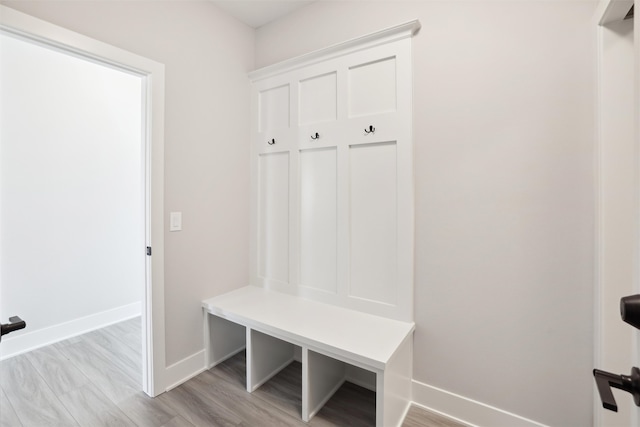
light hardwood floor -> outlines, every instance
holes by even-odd
[[[18,356],[0,362],[0,427],[84,426],[88,427],[111,426],[169,427],[218,426],[282,426],[286,427],[373,426],[375,422],[375,393],[346,382],[308,425],[301,421],[301,364],[294,362],[252,394],[245,392],[245,358],[242,352],[220,365],[199,375],[178,387],[152,400],[141,391],[141,339],[140,318],[127,321]],[[464,427],[454,422],[413,406],[402,427]]]

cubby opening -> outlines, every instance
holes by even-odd
[[[346,380],[322,407],[315,416],[320,424],[359,426],[375,426],[376,411],[375,373],[350,365],[346,364]],[[254,391],[252,395],[292,417],[299,420],[302,416],[302,380],[303,368],[300,358],[296,359]],[[211,369],[239,389],[244,389],[246,385],[246,351],[241,351]],[[297,353],[301,355],[301,348],[296,346]]]
[[[304,421],[309,421],[315,416],[323,411],[331,413],[333,408],[343,411],[350,411],[354,418],[371,421],[370,425],[374,425],[376,420],[376,373],[358,367],[312,350],[303,349],[302,376],[303,398],[302,416]],[[358,396],[359,404],[352,408],[350,403],[349,395]],[[326,411],[324,407],[331,402]]]
[[[230,321],[218,316],[205,316],[205,332],[208,336],[205,341],[207,344],[207,366],[210,368],[219,364],[241,352],[246,348],[246,328],[242,325]]]

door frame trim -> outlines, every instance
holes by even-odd
[[[595,102],[594,117],[595,121],[594,180],[594,218],[595,222],[594,259],[594,350],[593,355],[594,367],[602,367],[602,341],[603,333],[602,326],[603,318],[601,305],[603,297],[603,274],[602,270],[603,260],[602,190],[602,145],[603,141],[601,117],[602,72],[603,50],[603,29],[606,25],[623,20],[634,3],[634,0],[601,0],[597,6],[592,22],[596,55],[594,63],[595,75]],[[640,115],[640,18],[634,14],[634,98],[634,121],[635,169],[633,196],[634,223],[632,232],[635,237],[633,241],[632,289],[640,294]],[[604,422],[601,401],[594,382],[593,395],[593,412],[594,426],[602,426]],[[633,334],[631,353],[632,360],[639,364],[640,352],[639,334]],[[637,425],[640,420],[640,410],[632,410],[630,416],[630,425]]]
[[[143,391],[150,396],[154,397],[166,390],[165,378],[166,364],[165,356],[164,285],[164,119],[165,65],[160,63],[44,21],[0,4],[0,30],[18,37],[98,63],[140,76],[142,80],[143,94],[143,112],[144,178],[145,204],[144,209],[145,245],[153,247],[153,256],[145,256],[145,287],[142,307]],[[141,252],[147,248],[140,248]]]
[[[596,24],[600,26],[613,22],[623,20],[629,10],[634,4],[634,0],[603,0],[598,4],[595,16]]]

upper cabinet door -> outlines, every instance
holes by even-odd
[[[297,95],[297,87],[287,80],[280,77],[261,82],[253,88],[254,130],[254,143],[259,153],[270,153],[287,151],[292,147],[295,141],[296,125],[295,120],[296,116],[294,99]]]
[[[332,71],[321,75],[312,76],[299,81],[299,125],[309,125],[326,122],[335,121],[337,118],[337,71]]]
[[[396,77],[396,58],[393,56],[349,67],[348,72],[348,113],[349,117],[357,117],[384,113],[395,112],[397,104]]]
[[[342,99],[339,90],[339,83],[342,76],[337,69],[335,62],[317,64],[301,69],[296,73],[295,78],[298,89],[297,105],[298,119],[298,133],[296,142],[298,149],[312,149],[334,147],[338,144],[340,131],[336,126],[338,122]]]
[[[266,132],[290,128],[290,84],[284,84],[280,86],[267,88],[258,92],[258,106],[259,110],[258,131],[263,133]]]

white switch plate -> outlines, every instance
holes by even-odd
[[[170,215],[170,226],[169,231],[181,231],[182,229],[182,213],[180,212],[171,212]]]

